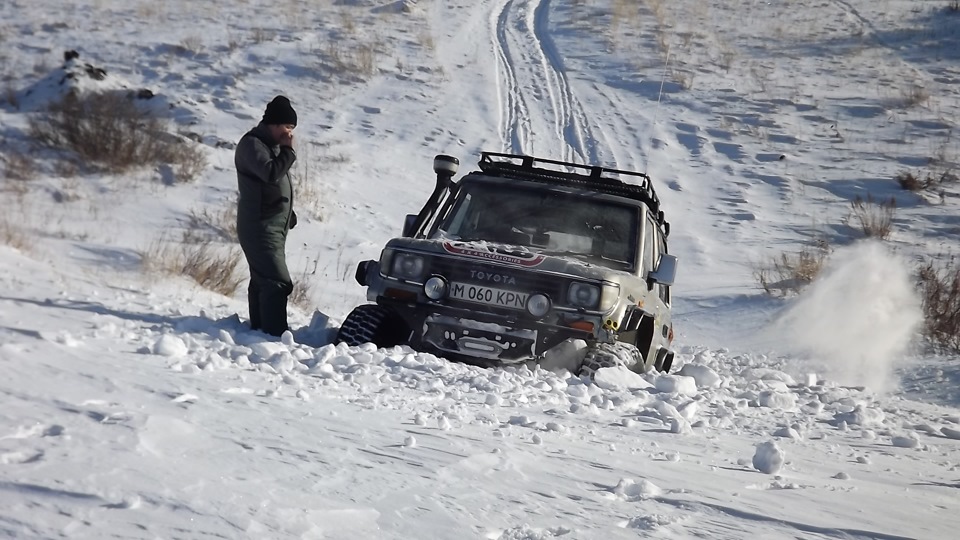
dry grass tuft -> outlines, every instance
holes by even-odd
[[[960,268],[954,256],[948,260],[937,262],[931,259],[924,262],[919,269],[918,280],[924,315],[924,334],[936,347],[955,353],[960,353]]]
[[[876,202],[869,194],[865,200],[858,195],[851,204],[853,218],[858,222],[862,231],[866,237],[884,240],[888,238],[892,230],[892,222],[896,207],[896,200],[892,197],[887,201]]]
[[[926,88],[916,84],[911,85],[900,89],[900,99],[899,104],[901,108],[907,109],[927,104],[929,100],[930,95]]]
[[[226,205],[218,210],[207,207],[199,210],[191,209],[188,215],[187,231],[185,235],[185,241],[196,243],[212,240],[221,240],[233,243],[238,242],[237,229],[237,206],[235,203]]]
[[[219,247],[209,240],[193,244],[171,243],[162,237],[144,251],[140,253],[144,269],[149,272],[171,275],[181,275],[190,277],[202,287],[226,296],[234,295],[245,279],[238,270],[243,257],[239,248],[235,246]]]
[[[24,228],[17,224],[6,215],[0,218],[0,244],[9,246],[20,251],[27,251],[30,245],[29,237]]]
[[[754,270],[754,276],[761,287],[767,294],[785,296],[790,293],[797,294],[806,286],[815,280],[822,270],[826,260],[831,251],[829,244],[825,239],[818,239],[814,246],[805,247],[796,253],[782,253]]]
[[[323,187],[323,180],[318,173],[318,165],[312,158],[309,144],[301,144],[298,158],[290,172],[292,182],[295,195],[296,207],[294,208],[299,218],[310,218],[322,222],[325,218],[323,203],[324,192]]]
[[[938,173],[928,171],[924,173],[915,173],[908,171],[903,171],[897,174],[894,178],[902,189],[914,192],[937,189],[947,184],[953,183],[957,181],[957,177],[951,170],[945,170]]]
[[[303,270],[294,281],[294,286],[289,298],[290,303],[308,311],[315,309],[316,306],[312,299],[312,283],[309,277],[316,274],[319,260],[317,259],[313,261],[313,268],[308,270],[309,262],[305,265]]]

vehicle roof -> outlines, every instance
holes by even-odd
[[[547,191],[552,191],[583,196],[588,198],[619,203],[625,205],[639,207],[646,206],[643,202],[631,198],[603,192],[591,187],[548,184],[524,179],[499,176],[491,176],[482,172],[476,171],[468,174],[460,179],[460,183],[467,184],[481,184],[492,185],[508,189],[517,189]]]

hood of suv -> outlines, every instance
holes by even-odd
[[[546,250],[481,241],[463,241],[447,239],[425,239],[394,238],[387,243],[386,249],[419,253],[432,258],[445,259],[467,265],[471,263],[489,265],[530,272],[556,274],[593,280],[619,282],[622,276],[636,276],[626,271],[606,267],[600,264],[584,260],[576,255],[554,254]]]

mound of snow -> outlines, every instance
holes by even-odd
[[[624,366],[617,366],[601,369],[595,373],[593,380],[597,386],[606,390],[620,391],[623,390],[648,389],[654,386],[637,373],[630,370]]]
[[[778,474],[784,464],[785,455],[782,449],[773,441],[756,444],[756,450],[752,460],[753,467],[762,473],[771,474]]]

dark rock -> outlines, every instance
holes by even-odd
[[[99,81],[105,79],[107,73],[104,69],[92,66],[91,64],[85,64],[85,70],[88,75],[95,80]]]
[[[64,52],[64,61],[67,62],[73,59],[79,58],[79,53],[75,50],[69,50]]]

